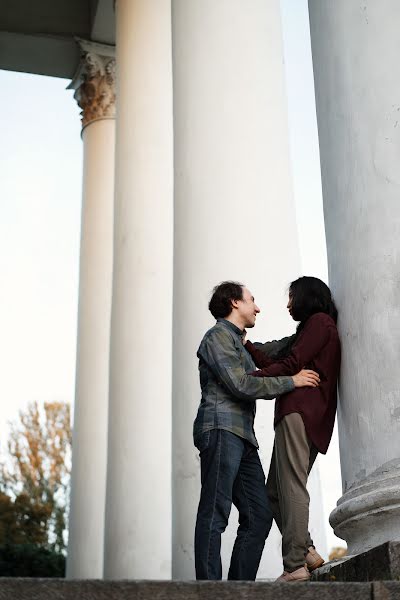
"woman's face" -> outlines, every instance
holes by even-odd
[[[291,294],[289,294],[287,306],[289,313],[292,317],[293,319],[292,309],[292,305],[293,299]]]

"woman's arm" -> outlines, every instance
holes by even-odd
[[[257,368],[262,368],[267,367],[271,365],[276,361],[265,354],[260,349],[256,348],[254,344],[250,341],[247,341],[245,345],[246,350],[250,353]]]
[[[320,351],[325,346],[329,339],[329,330],[326,322],[324,313],[319,313],[309,318],[302,332],[286,358],[274,361],[262,355],[259,350],[255,349],[253,345],[249,346],[252,343],[247,342],[245,346],[253,357],[257,367],[262,364],[261,369],[252,373],[252,375],[259,377],[282,375],[293,375],[297,373],[307,365]]]
[[[279,340],[275,340],[264,343],[255,342],[253,345],[255,349],[260,350],[264,354],[271,358],[277,359],[282,352],[288,355],[296,336],[294,333],[293,335],[283,338]]]

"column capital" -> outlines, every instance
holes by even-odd
[[[82,120],[82,129],[92,122],[99,119],[115,118],[115,75],[116,71],[115,46],[107,45],[76,38],[81,51],[81,60],[75,75],[67,89],[75,89],[74,97],[82,110],[81,114]]]

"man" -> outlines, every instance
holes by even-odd
[[[247,374],[255,370],[254,362],[243,345],[244,329],[254,327],[257,315],[260,311],[250,291],[240,283],[226,281],[215,287],[208,307],[218,322],[205,334],[198,351],[200,380],[202,395],[200,406],[194,424],[194,442],[200,453],[202,486],[195,531],[195,562],[197,579],[222,579],[222,569],[220,556],[221,536],[227,525],[233,501],[239,512],[239,527],[232,554],[228,578],[234,580],[254,580],[256,575],[267,535],[271,527],[273,517],[266,494],[265,477],[258,453],[258,445],[254,431],[255,399],[272,399],[297,387],[316,387],[319,382],[318,374],[309,370],[303,370],[293,377],[253,377]]]

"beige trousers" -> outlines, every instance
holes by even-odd
[[[275,441],[267,483],[267,492],[275,521],[282,534],[282,553],[284,570],[291,572],[304,565],[308,547],[314,545],[308,530],[309,514],[309,496],[306,485],[309,474],[317,456],[318,451],[307,436],[302,418],[299,413],[291,413],[283,418],[278,424],[275,431]]]

